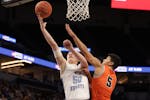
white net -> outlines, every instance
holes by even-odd
[[[91,0],[67,0],[67,7],[68,5],[66,17],[67,18],[71,21],[80,21],[85,20],[89,18],[90,18],[89,11],[89,1]]]

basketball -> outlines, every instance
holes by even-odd
[[[35,13],[40,15],[42,18],[46,18],[50,16],[52,13],[52,5],[47,1],[39,1],[35,6]]]

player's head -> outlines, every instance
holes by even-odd
[[[67,62],[71,64],[77,64],[79,61],[76,57],[72,52],[68,52],[67,57]]]
[[[102,60],[104,61],[102,62],[105,66],[106,65],[113,67],[113,69],[117,68],[120,64],[121,66],[121,59],[117,54],[111,53],[109,54],[108,54],[106,58]]]

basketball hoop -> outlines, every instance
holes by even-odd
[[[67,0],[67,7],[68,5],[66,17],[67,18],[71,21],[80,21],[85,20],[89,18],[90,18],[89,11],[89,1],[91,0]]]

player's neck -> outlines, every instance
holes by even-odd
[[[109,66],[110,69],[114,70],[112,66]]]

